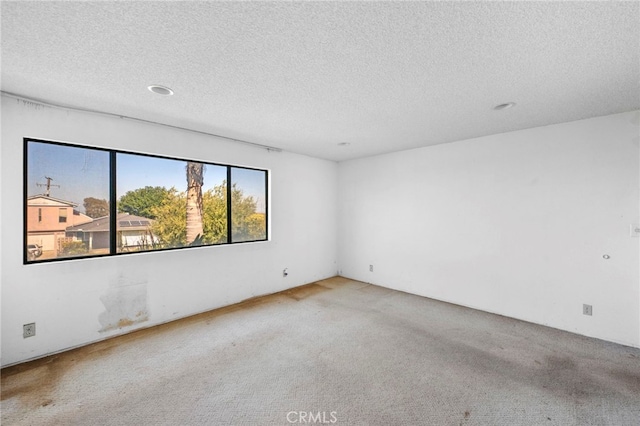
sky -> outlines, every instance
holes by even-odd
[[[51,197],[73,202],[79,205],[79,210],[83,211],[82,203],[85,197],[92,197],[103,199],[109,199],[109,153],[105,151],[72,147],[35,142],[28,142],[27,191],[28,196],[46,193],[46,188],[37,184],[47,184],[46,176],[53,178],[51,184],[59,187],[52,186],[50,192]]]
[[[60,185],[60,188],[52,186],[50,196],[78,204],[78,210],[84,211],[82,204],[85,197],[109,199],[109,153],[105,151],[36,142],[28,142],[27,186],[28,196],[45,193],[46,189],[36,184],[46,184],[46,176],[53,178],[52,185]],[[174,187],[179,191],[186,191],[185,161],[122,153],[116,155],[117,173],[117,198],[129,191],[148,186],[161,186],[168,189]],[[257,200],[257,212],[265,212],[264,187],[265,172],[239,168],[232,168],[232,181],[248,196],[252,196]],[[221,184],[226,178],[226,167],[205,164],[203,192]]]
[[[119,197],[129,191],[148,186],[161,186],[168,189],[174,187],[179,191],[185,191],[187,186],[186,175],[186,161],[118,153],[116,160],[117,164],[117,193]],[[211,165],[205,165],[203,192],[221,184],[226,178],[226,167]]]

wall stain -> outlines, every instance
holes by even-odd
[[[319,284],[309,284],[269,295],[253,297],[234,304],[151,327],[135,330],[94,343],[57,354],[11,366],[2,368],[0,378],[1,388],[0,397],[2,401],[17,398],[24,407],[34,409],[56,405],[56,388],[65,375],[79,364],[92,361],[108,355],[115,351],[119,351],[128,344],[138,344],[146,339],[174,330],[184,329],[196,324],[214,322],[216,318],[239,311],[295,301],[299,301],[334,288],[330,282],[326,286]],[[114,328],[128,327],[148,320],[148,313],[146,305],[146,282],[110,288],[109,292],[101,298],[106,310],[101,316],[103,326],[108,325]],[[129,313],[115,317],[112,313],[123,312],[117,307],[120,300],[124,302]]]
[[[589,402],[605,393],[609,395],[637,395],[640,390],[640,378],[635,363],[629,362],[630,367],[626,369],[624,365],[611,369],[595,369],[585,361],[567,356],[562,352],[544,352],[548,356],[533,358],[534,362],[521,360],[501,354],[495,347],[485,342],[476,348],[472,342],[454,340],[449,332],[443,335],[432,335],[429,328],[422,327],[399,316],[389,318],[386,322],[403,332],[408,331],[412,337],[412,344],[423,346],[428,343],[435,353],[444,353],[440,358],[448,359],[462,371],[471,374],[495,374],[507,381],[519,381],[526,380],[532,385],[567,400],[574,407]],[[3,368],[1,372],[1,400],[16,398],[31,410],[56,405],[56,387],[63,377],[80,363],[92,361],[107,356],[113,351],[121,352],[129,344],[144,345],[145,340],[172,331],[188,329],[193,324],[215,322],[216,318],[246,309],[258,309],[285,303],[294,303],[307,297],[311,298],[333,288],[315,284],[301,287],[266,296],[260,296],[232,305],[145,329],[137,330],[76,349],[25,363]],[[464,416],[460,424],[473,421],[471,417],[472,409],[457,412]],[[121,317],[117,320],[130,319],[144,316],[146,311],[141,309],[128,316]],[[624,359],[635,361],[638,357],[632,353],[624,354]],[[265,334],[264,339],[268,341],[272,337]],[[507,321],[496,317],[497,322]],[[518,334],[517,326],[514,334]]]
[[[147,308],[147,284],[146,280],[138,280],[130,283],[120,274],[105,295],[99,297],[106,310],[99,315],[98,320],[101,326],[99,332],[105,332],[132,326],[149,320],[149,314]]]
[[[132,325],[136,323],[128,318],[122,318],[124,319],[120,319],[117,324],[117,327],[120,328]]]
[[[16,99],[16,100],[19,105],[21,102],[23,106],[32,108],[37,111],[39,110],[43,110],[48,107],[47,106],[43,104],[28,100],[24,99]]]

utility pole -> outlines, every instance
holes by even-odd
[[[42,187],[46,187],[46,191],[45,194],[48,198],[50,195],[50,188],[53,187],[51,186],[60,188],[60,185],[52,184],[51,185],[51,181],[54,180],[50,177],[46,177],[45,175],[45,180],[46,178],[47,182],[46,184],[36,183],[36,185]]]

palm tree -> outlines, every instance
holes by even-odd
[[[186,171],[186,176],[188,185],[187,192],[186,219],[186,233],[187,245],[200,245],[203,233],[203,197],[202,192],[204,167],[202,163],[191,162],[187,162]]]

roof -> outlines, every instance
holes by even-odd
[[[117,216],[117,231],[144,231],[148,230],[153,222],[153,220],[151,219],[126,213],[119,213]],[[108,232],[109,230],[110,221],[109,216],[103,216],[92,221],[81,225],[73,226],[66,228],[66,232]]]
[[[34,195],[27,198],[27,204],[31,206],[59,206],[63,205],[65,206],[74,207],[74,208],[78,206],[78,204],[71,201],[64,200],[44,195],[43,193],[38,195]]]

